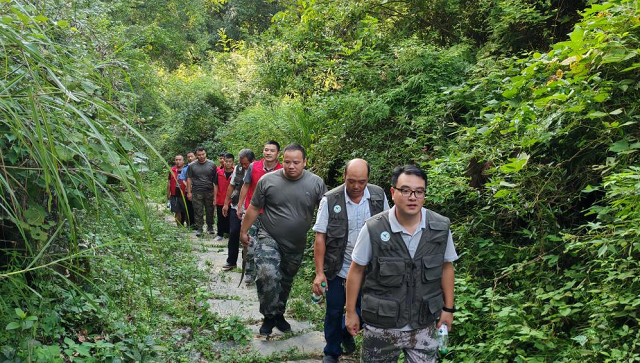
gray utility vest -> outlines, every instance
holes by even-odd
[[[326,247],[324,261],[324,272],[327,279],[331,279],[335,278],[342,268],[344,260],[344,255],[348,240],[348,231],[349,227],[346,204],[345,191],[345,185],[343,184],[326,193],[328,212],[329,215],[326,236]],[[382,188],[372,184],[368,184],[367,187],[370,193],[369,204],[370,215],[373,216],[383,211],[384,207],[384,192]]]
[[[400,232],[396,233],[391,232],[388,210],[370,219],[365,223],[370,235],[372,250],[372,261],[366,266],[362,300],[362,315],[364,322],[374,327],[399,329],[409,324],[414,329],[427,327],[439,319],[444,302],[441,286],[442,271],[450,224],[449,219],[427,209],[426,216],[426,227],[423,231],[418,247],[412,259]]]
[[[243,181],[246,171],[247,170],[243,169],[241,165],[238,165],[234,168],[236,168],[235,172],[236,174],[234,180],[230,181],[231,184],[235,185],[234,190],[231,196],[231,203],[229,204],[236,205],[237,205],[239,199],[239,195],[242,187],[244,183]]]

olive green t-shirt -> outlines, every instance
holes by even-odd
[[[276,240],[281,249],[286,253],[303,253],[306,243],[306,235],[312,223],[314,210],[327,190],[323,180],[312,172],[304,170],[301,178],[295,181],[287,180],[282,169],[265,174],[258,182],[250,204],[256,207],[265,209],[260,219],[261,226],[259,234],[265,231]]]

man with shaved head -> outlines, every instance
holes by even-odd
[[[345,329],[344,315],[345,299],[345,281],[351,262],[351,254],[361,228],[369,217],[389,209],[387,198],[382,188],[368,183],[370,168],[368,163],[362,159],[353,159],[346,164],[343,175],[344,183],[325,194],[320,203],[316,222],[313,228],[315,235],[314,255],[316,274],[313,285],[314,293],[320,295],[326,291],[325,337],[326,341],[323,362],[338,362],[339,356],[352,353],[355,349],[354,337]]]
[[[240,238],[246,248],[252,239],[248,233],[262,210],[257,229],[255,244],[256,287],[260,304],[260,311],[264,316],[263,323],[259,330],[260,334],[267,336],[271,334],[274,327],[284,333],[291,331],[291,325],[283,318],[294,278],[301,265],[307,240],[307,233],[312,223],[315,208],[326,192],[326,186],[321,178],[305,169],[307,158],[305,148],[298,144],[289,144],[283,151],[283,168],[263,175],[257,182],[254,194],[241,225]]]

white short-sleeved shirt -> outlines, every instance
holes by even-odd
[[[346,279],[351,262],[351,254],[361,229],[365,222],[371,215],[369,205],[370,193],[367,187],[364,190],[364,194],[359,203],[354,203],[349,197],[345,187],[344,190],[346,204],[348,224],[348,237],[343,264],[338,276]],[[320,203],[316,219],[316,223],[313,227],[314,231],[320,233],[326,233],[329,217],[329,213],[327,203],[327,198],[323,197]],[[383,210],[389,210],[389,205],[385,194],[383,205]]]
[[[403,227],[399,223],[395,215],[395,205],[389,212],[389,221],[392,232],[396,233],[401,232],[402,237],[412,258],[413,258],[421,238],[422,232],[426,227],[426,208],[422,208],[421,213],[422,215],[419,227],[411,234]],[[368,265],[372,257],[371,243],[368,228],[362,228],[358,236],[352,255],[352,260],[358,264],[364,266]],[[452,237],[451,231],[449,231],[444,257],[444,262],[452,262],[458,259]]]

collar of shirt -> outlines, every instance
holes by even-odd
[[[356,206],[361,205],[366,202],[367,202],[370,197],[370,193],[369,192],[368,187],[365,187],[364,194],[359,203],[356,203],[351,200],[347,193],[346,185],[344,189],[345,199],[346,203],[351,204]]]
[[[273,168],[269,169],[266,166],[266,164],[263,160],[263,169],[265,172],[269,172],[274,171],[277,166],[278,166],[279,162],[276,162],[275,166]]]
[[[409,233],[398,221],[395,214],[395,205],[389,211],[389,221],[392,232],[396,233],[401,232],[408,235],[415,235],[417,232],[426,228],[426,211],[425,207],[421,208],[421,218],[419,228],[416,229],[413,234]]]

